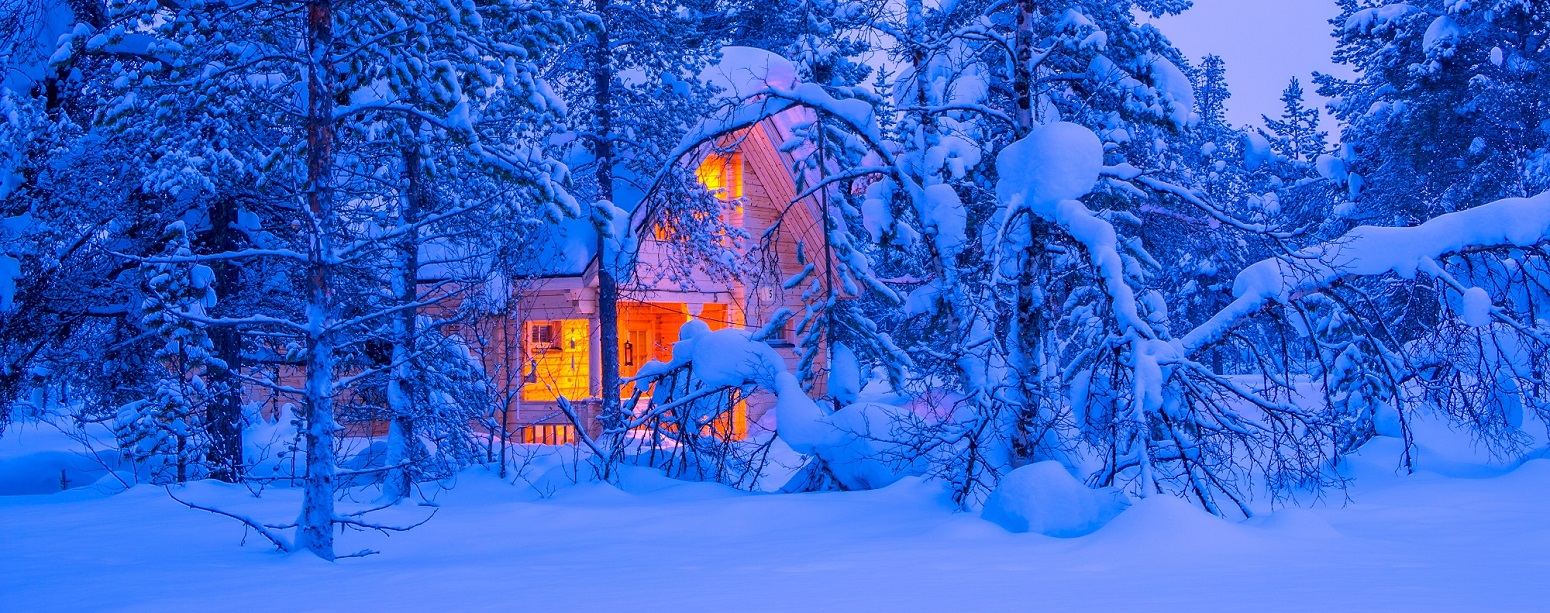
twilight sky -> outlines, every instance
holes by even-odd
[[[1228,118],[1236,125],[1262,125],[1260,114],[1278,116],[1281,108],[1279,97],[1291,77],[1296,76],[1302,81],[1310,103],[1319,106],[1322,114],[1324,100],[1312,93],[1311,74],[1315,71],[1344,75],[1350,74],[1346,67],[1333,65],[1329,58],[1335,46],[1328,20],[1340,13],[1334,0],[1194,0],[1194,6],[1182,15],[1155,20],[1156,25],[1196,64],[1204,54],[1213,53],[1225,58],[1232,97],[1228,101]],[[1324,117],[1324,128],[1337,134],[1333,121]]]

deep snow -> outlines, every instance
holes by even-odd
[[[157,487],[141,486],[115,495],[90,486],[60,493],[0,496],[0,610],[367,610],[444,609],[707,610],[1068,610],[1166,608],[1204,610],[1530,610],[1543,608],[1542,580],[1550,566],[1550,460],[1534,459],[1513,470],[1480,465],[1459,449],[1422,449],[1423,472],[1395,476],[1396,439],[1378,439],[1349,464],[1346,471],[1356,477],[1348,503],[1335,491],[1324,504],[1278,511],[1244,522],[1224,522],[1169,496],[1141,500],[1094,534],[1072,539],[1012,533],[972,513],[955,513],[938,487],[911,477],[880,491],[783,495],[748,495],[713,485],[669,481],[640,470],[628,473],[621,486],[586,484],[563,487],[545,499],[527,484],[511,485],[479,469],[463,474],[455,490],[439,495],[437,517],[417,530],[391,537],[354,532],[342,538],[340,551],[375,548],[382,554],[328,564],[306,554],[278,555],[265,543],[228,519],[183,508]],[[196,482],[178,495],[279,522],[295,515],[296,492],[271,489],[258,501],[239,487]],[[60,439],[19,425],[0,440],[0,466],[18,466]],[[427,507],[397,508],[379,521],[409,521],[430,511]]]

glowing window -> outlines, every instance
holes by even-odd
[[[718,198],[725,201],[733,201],[743,197],[743,162],[741,152],[732,152],[727,154],[712,153],[706,157],[697,170],[697,177],[707,190],[715,193]]]
[[[555,401],[562,395],[571,400],[590,397],[590,342],[587,319],[569,319],[567,320],[529,322],[526,337],[527,341],[525,365],[527,380],[522,390],[523,399],[533,401]]]

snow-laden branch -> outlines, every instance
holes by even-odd
[[[179,498],[173,493],[170,487],[165,487],[166,494],[173,500],[189,508],[208,512],[228,517],[236,520],[255,530],[258,534],[273,544],[279,550],[287,553],[296,550],[290,540],[275,532],[275,530],[288,528],[288,526],[276,526],[262,523],[243,515],[223,510],[213,507],[189,502]]]
[[[1218,222],[1246,232],[1263,235],[1275,239],[1294,239],[1297,233],[1272,230],[1267,225],[1250,223],[1238,219],[1216,207],[1202,197],[1200,193],[1169,182],[1164,181],[1138,173],[1130,174],[1125,166],[1119,167],[1105,168],[1105,174],[1124,180],[1133,180],[1158,191],[1171,194],[1203,211]]]
[[[1336,239],[1308,247],[1288,255],[1265,259],[1246,267],[1234,282],[1234,301],[1181,339],[1186,356],[1220,339],[1229,330],[1273,301],[1285,303],[1300,295],[1320,290],[1348,276],[1372,276],[1393,273],[1409,279],[1426,270],[1427,263],[1458,253],[1495,248],[1528,247],[1550,240],[1550,191],[1530,198],[1508,198],[1463,211],[1445,214],[1413,227],[1385,227],[1361,226]]]
[[[195,263],[263,257],[273,257],[290,259],[303,262],[309,261],[307,255],[298,251],[287,249],[258,249],[257,248],[208,254],[203,254],[183,256],[138,256],[116,252],[110,252],[114,255],[126,259],[143,263],[160,264]]]
[[[998,198],[1007,209],[1004,218],[1011,221],[1022,207],[1055,225],[1082,245],[1102,282],[1122,334],[1134,334],[1143,339],[1156,339],[1156,333],[1138,310],[1134,291],[1125,280],[1123,260],[1119,254],[1117,233],[1111,224],[1095,215],[1079,199],[1095,188],[1103,167],[1103,144],[1090,129],[1071,123],[1058,122],[1041,126],[1004,149],[996,159],[1000,180],[996,188]]]

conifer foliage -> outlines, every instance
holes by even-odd
[[[1380,435],[1414,444],[1411,419],[1422,411],[1445,416],[1500,452],[1522,451],[1526,415],[1550,421],[1550,126],[1544,7],[1512,0],[1344,0],[1332,32],[1355,77],[1312,76],[1340,130],[1332,137],[1298,76],[1256,126],[1229,123],[1231,65],[1215,55],[1191,62],[1147,19],[1186,10],[1186,0],[981,0],[854,3],[826,0],[247,1],[2,0],[0,32],[0,421],[46,418],[111,432],[125,477],[168,486],[201,479],[302,490],[297,520],[274,524],[186,501],[242,521],[281,549],[337,559],[340,528],[403,530],[366,518],[487,461],[508,477],[511,407],[537,363],[523,363],[521,291],[559,268],[551,238],[579,234],[587,257],[574,304],[596,305],[598,398],[559,398],[577,433],[577,477],[618,481],[628,463],[748,489],[791,491],[880,487],[909,474],[939,480],[963,509],[979,508],[1015,471],[1046,461],[1117,497],[1180,496],[1220,516],[1250,516],[1264,501],[1335,484],[1339,460]],[[620,379],[619,307],[639,288],[692,294],[704,277],[801,296],[796,304],[741,333],[685,324],[671,358]],[[752,129],[767,129],[798,195],[778,208],[811,203],[820,244],[792,248],[800,274],[771,278],[783,222],[755,237],[728,220],[738,198],[701,182],[695,164],[735,153]],[[724,419],[761,391],[776,405],[747,440],[734,440]],[[796,349],[792,373],[768,345],[789,328]],[[668,255],[645,279],[636,257],[646,243]]]

